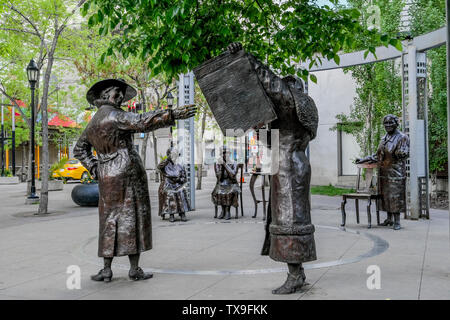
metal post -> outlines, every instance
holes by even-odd
[[[408,103],[409,123],[410,145],[410,207],[411,219],[418,219],[420,214],[419,192],[418,187],[418,155],[416,154],[417,150],[417,103],[417,72],[416,51],[416,47],[411,44],[408,48]]]
[[[11,150],[12,154],[12,174],[14,177],[16,172],[15,169],[16,165],[15,160],[15,106],[13,105],[11,110],[12,110],[11,114],[12,118],[12,138],[11,136],[12,141],[11,142],[12,146]]]
[[[40,198],[36,195],[35,178],[35,105],[34,101],[35,89],[35,84],[34,82],[30,82],[31,94],[31,150],[32,154],[31,165],[31,183],[30,194],[27,199],[36,199]]]
[[[184,164],[186,168],[188,178],[187,183],[188,192],[191,203],[192,210],[195,210],[195,179],[194,148],[194,117],[191,118],[177,121],[177,144],[181,153],[181,157],[184,161]],[[194,76],[192,72],[180,75],[178,83],[178,97],[177,101],[179,106],[181,106],[194,103]]]
[[[245,147],[244,157],[245,173],[249,172],[248,171],[248,150],[249,146],[248,143],[248,134],[245,134],[245,143],[244,141]]]

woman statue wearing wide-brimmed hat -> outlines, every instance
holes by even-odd
[[[376,154],[365,157],[366,158],[356,159],[356,163],[378,163],[379,169],[379,186],[382,197],[382,210],[387,212],[387,219],[381,224],[385,226],[393,226],[394,231],[400,229],[400,212],[405,210],[406,170],[406,161],[409,156],[409,140],[408,136],[397,129],[399,125],[398,117],[391,114],[384,116],[383,123],[387,134],[382,138]],[[394,221],[391,220],[393,215]]]
[[[174,125],[176,119],[185,119],[195,115],[196,108],[193,104],[172,110],[160,110],[138,114],[124,111],[120,105],[136,96],[136,90],[121,79],[107,79],[96,83],[88,90],[86,98],[88,102],[98,107],[98,110],[85,129],[74,148],[74,154],[98,181],[100,194],[99,201],[99,237],[98,256],[104,258],[104,268],[100,270],[98,274],[91,277],[95,281],[110,281],[112,277],[111,264],[114,256],[121,256],[128,255],[130,262],[129,278],[135,280],[141,280],[151,278],[153,274],[145,272],[138,266],[140,253],[152,249],[151,215],[147,176],[141,159],[133,147],[133,134],[139,132],[148,132],[160,128]],[[96,149],[97,157],[92,156],[92,148]]]

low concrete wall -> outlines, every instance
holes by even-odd
[[[356,188],[356,184],[357,176],[351,175],[347,175],[349,176],[338,176],[338,180],[336,185],[335,186],[339,188],[350,188],[354,189]]]
[[[0,185],[5,185],[18,184],[20,183],[19,178],[20,177],[15,176],[13,177],[0,177]]]
[[[63,180],[49,180],[48,183],[48,191],[58,191],[63,190],[64,185],[62,181]],[[36,190],[40,190],[41,188],[41,181],[37,180],[36,183]]]

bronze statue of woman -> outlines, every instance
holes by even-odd
[[[270,123],[270,129],[279,131],[279,142],[278,171],[271,178],[269,205],[269,211],[266,227],[266,237],[262,251],[262,255],[269,255],[273,260],[287,263],[288,269],[287,279],[283,285],[271,292],[275,294],[289,294],[298,291],[305,283],[306,278],[302,263],[316,260],[316,251],[314,237],[315,228],[311,221],[309,194],[310,190],[311,167],[305,151],[309,143],[316,136],[318,124],[318,113],[314,101],[304,91],[303,83],[299,78],[290,75],[283,78],[277,75],[253,56],[249,54],[249,59],[266,93],[273,103],[277,119]],[[231,54],[238,52],[243,46],[239,43],[232,43],[227,47]]]
[[[196,108],[193,104],[176,109],[152,111],[139,114],[124,111],[121,107],[122,103],[131,99],[137,94],[136,90],[121,79],[107,79],[96,83],[88,91],[86,97],[89,103],[99,107],[97,111],[78,140],[74,149],[74,154],[98,181],[99,187],[99,235],[98,256],[104,259],[104,268],[91,277],[92,280],[110,282],[113,274],[111,268],[113,257],[128,255],[130,263],[129,278],[133,280],[142,280],[151,278],[153,274],[143,271],[138,265],[141,252],[152,249],[151,211],[147,175],[141,159],[133,146],[133,134],[139,132],[148,132],[160,128],[174,125],[176,119],[185,119],[195,115]],[[93,156],[92,149],[96,151],[98,157]]]
[[[219,162],[214,165],[214,168],[217,180],[216,185],[211,195],[212,201],[216,208],[214,219],[217,218],[217,207],[221,205],[222,211],[218,218],[221,219],[225,218],[226,220],[230,220],[230,207],[233,206],[237,208],[240,191],[239,185],[236,177],[238,169],[238,165],[229,159],[230,153],[224,145],[222,151],[222,157]]]
[[[187,180],[184,166],[175,162],[179,156],[179,151],[175,147],[171,147],[166,151],[167,158],[160,163],[157,167],[162,176],[162,178],[158,192],[159,198],[159,214],[164,219],[165,214],[169,214],[169,222],[175,222],[174,214],[179,214],[181,221],[185,222],[187,219],[185,213],[192,210],[191,209],[185,186]]]
[[[357,164],[366,162],[371,163],[378,163],[379,171],[379,189],[382,196],[382,210],[387,212],[387,219],[380,225],[389,226],[393,226],[394,231],[401,229],[400,222],[400,212],[405,210],[406,170],[406,161],[409,156],[409,140],[408,136],[397,129],[399,125],[399,120],[397,116],[388,113],[383,120],[383,124],[386,131],[386,135],[382,139],[376,153],[366,157],[355,160]],[[391,220],[394,216],[394,221]]]

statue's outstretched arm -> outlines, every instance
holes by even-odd
[[[161,128],[171,126],[175,124],[175,118],[173,117],[172,110],[160,110],[147,112],[139,114],[118,110],[116,116],[118,126],[120,130],[136,132],[147,132],[155,130]]]

